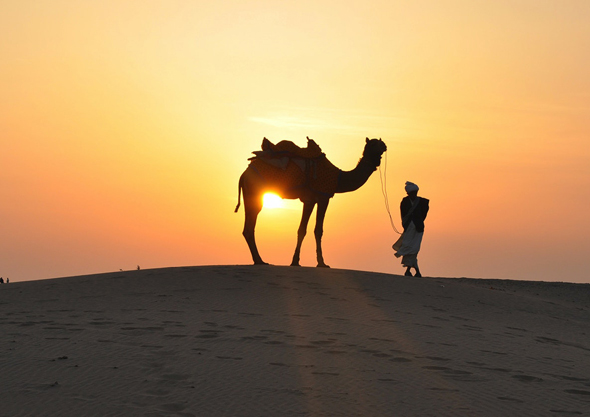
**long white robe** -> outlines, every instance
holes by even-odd
[[[417,255],[420,249],[423,236],[423,232],[417,232],[416,228],[412,221],[403,233],[402,244],[395,254],[396,257],[402,257],[402,265],[406,267],[417,267]]]

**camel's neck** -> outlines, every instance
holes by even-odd
[[[354,191],[364,185],[373,172],[376,170],[375,162],[373,162],[367,157],[363,156],[356,167],[350,171],[342,171],[339,178],[336,193],[342,193]]]

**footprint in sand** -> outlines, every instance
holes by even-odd
[[[324,340],[314,341],[310,341],[311,344],[318,345],[323,345],[325,346],[334,344],[337,340],[333,339],[331,340]]]
[[[519,403],[524,403],[524,401],[515,398],[507,397],[498,397],[496,398],[503,401],[507,401]]]
[[[447,310],[442,308],[440,308],[430,305],[425,305],[422,307],[427,308],[429,308],[433,310],[433,311],[440,312],[447,312]]]
[[[531,376],[527,375],[512,375],[512,378],[519,380],[519,381],[528,383],[533,382],[543,382],[543,379],[541,378]]]
[[[240,339],[245,340],[265,340],[269,338],[267,336],[263,336],[257,335],[255,336],[245,336]]]
[[[423,366],[422,368],[424,369],[438,371],[442,371],[443,373],[455,376],[462,376],[473,375],[471,372],[467,371],[457,370],[446,367],[434,366]]]
[[[222,333],[222,331],[216,330],[200,330],[201,334],[196,336],[195,337],[195,338],[206,339],[216,338],[220,336],[220,333]]]
[[[395,341],[391,339],[381,338],[377,338],[371,337],[373,338],[369,338],[369,340],[379,341],[392,343],[395,342]]]
[[[451,360],[451,359],[439,357],[431,356],[425,356],[423,358],[435,361],[441,361],[446,362]],[[416,358],[420,358],[422,357],[418,357]]]
[[[396,383],[400,383],[399,381],[389,378],[381,378],[377,379],[378,381],[383,382]]]
[[[544,343],[548,343],[556,345],[560,345],[561,343],[562,342],[556,339],[545,337],[537,337],[536,340],[537,342]]]
[[[573,389],[567,389],[569,390],[564,390],[564,392],[571,394],[587,396],[590,396],[590,391]]]
[[[507,353],[494,351],[484,350],[480,350],[480,352],[485,353],[491,353],[497,355],[507,355]]]
[[[451,315],[450,317],[454,319],[456,319],[464,321],[474,321],[471,319],[458,316]]]
[[[184,374],[165,374],[161,376],[162,381],[163,380],[170,381],[183,381],[188,380],[191,376],[192,375]]]
[[[562,379],[570,381],[579,382],[585,382],[590,381],[590,379],[586,378],[580,378],[567,376],[559,375],[547,374],[556,378]]]
[[[460,392],[460,390],[459,389],[441,388],[435,387],[431,387],[433,388],[427,388],[432,391],[450,392]]]
[[[183,411],[186,407],[186,405],[178,403],[171,403],[169,404],[165,404],[158,406],[159,409],[168,412],[172,412],[177,413]]]
[[[508,326],[505,328],[512,330],[514,330],[522,332],[527,332],[527,330],[522,328],[512,327]]]
[[[424,369],[440,371],[450,371],[451,369],[447,367],[433,366],[423,366],[422,368]]]
[[[170,391],[159,389],[155,389],[151,390],[148,390],[144,392],[148,395],[160,397],[170,394]]]

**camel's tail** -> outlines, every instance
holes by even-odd
[[[242,177],[241,176],[239,181],[238,188],[238,203],[236,207],[234,212],[237,213],[239,209],[241,201],[242,182]]]

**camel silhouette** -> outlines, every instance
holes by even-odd
[[[273,192],[286,199],[299,199],[303,204],[302,216],[297,235],[297,244],[290,266],[299,266],[301,245],[307,232],[308,222],[315,206],[317,205],[316,222],[314,232],[316,243],[317,267],[329,267],[324,261],[321,243],[325,216],[330,199],[334,194],[355,191],[363,185],[380,164],[382,155],[388,149],[381,139],[366,139],[362,157],[355,168],[350,171],[343,171],[331,164],[314,141],[308,139],[308,148],[299,148],[291,142],[283,141],[274,145],[265,138],[263,142],[263,152],[254,152],[257,156],[250,158],[251,162],[239,179],[238,194],[238,203],[234,212],[239,210],[242,193],[244,203],[245,217],[243,234],[251,253],[254,264],[264,265],[255,241],[255,229],[257,218],[263,206],[263,195],[267,192]],[[278,150],[271,159],[265,159],[264,154],[272,153],[271,146]],[[300,150],[299,155],[309,156],[311,150],[312,157],[303,157],[291,152],[293,146]],[[281,152],[280,149],[288,149],[289,152]],[[291,146],[281,147],[282,143]]]

